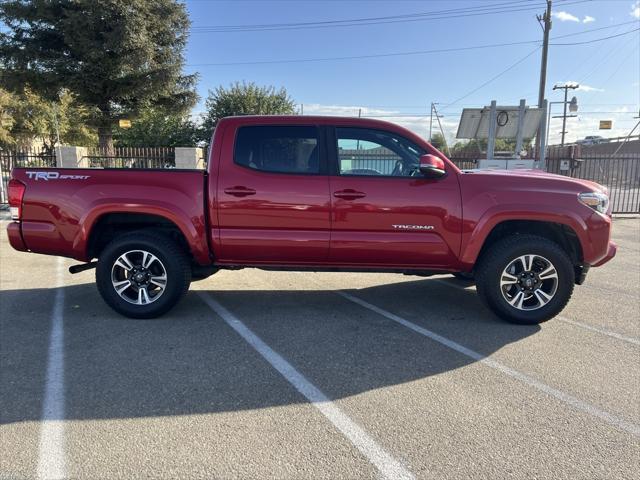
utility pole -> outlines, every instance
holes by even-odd
[[[438,114],[435,104],[436,103],[432,103],[432,110],[435,114],[436,119],[438,123],[443,140],[447,151],[447,155],[451,155],[446,138],[440,119],[442,116]]]
[[[439,125],[440,123],[439,118],[443,118],[441,117],[443,116],[438,114],[436,105],[438,105],[439,104],[435,102],[431,102],[430,118],[429,127],[429,142],[431,142],[432,138],[433,124],[434,114],[437,121]],[[442,128],[440,127],[440,128],[442,132]]]
[[[545,95],[547,63],[549,40],[549,33],[552,25],[551,18],[552,0],[547,0],[547,8],[545,12],[542,16],[538,15],[537,18],[543,29],[543,41],[539,88],[538,107],[542,108]]]
[[[541,62],[540,77],[539,86],[538,107],[543,108],[544,104],[546,83],[547,65],[549,38],[549,34],[552,25],[551,18],[552,0],[546,0],[547,6],[545,13],[541,16],[539,15],[536,17],[543,30],[543,42]],[[540,156],[541,140],[541,130],[540,127],[536,136],[536,146]],[[548,127],[546,125],[545,131]]]
[[[579,88],[579,84],[567,84],[563,85],[555,85],[552,90],[564,90],[563,115],[561,116],[555,116],[552,118],[562,118],[563,120],[561,135],[561,146],[564,146],[565,141],[566,127],[566,119],[569,117],[575,117],[578,115],[567,115],[567,106],[569,102],[567,101],[569,89],[575,89]]]
[[[433,116],[434,104],[432,101],[430,108],[430,114],[429,133],[429,142],[431,142],[432,138],[432,134]]]

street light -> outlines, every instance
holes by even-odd
[[[578,110],[578,102],[576,96],[573,96],[570,102],[569,103],[569,111],[573,113],[577,112]]]
[[[569,110],[572,114],[578,111],[578,101],[576,96],[573,96],[571,100],[567,102],[568,101],[557,101],[548,103],[548,112],[546,138],[546,143],[547,147],[549,144],[550,124],[552,105],[557,104],[565,104],[569,106]],[[562,118],[561,116],[556,118]]]

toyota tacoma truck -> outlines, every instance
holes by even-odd
[[[538,171],[460,170],[438,150],[417,135],[395,124],[368,119],[297,116],[246,116],[221,119],[214,132],[205,171],[195,170],[15,168],[8,189],[12,221],[8,226],[9,242],[17,250],[72,258],[84,263],[70,267],[71,273],[95,267],[97,288],[106,303],[122,315],[134,318],[154,318],[170,310],[188,290],[192,281],[205,278],[222,269],[257,268],[269,270],[394,272],[424,276],[447,273],[474,279],[482,301],[497,315],[514,323],[535,324],[557,316],[569,300],[575,284],[582,284],[590,267],[602,265],[615,255],[607,190],[599,184]]]

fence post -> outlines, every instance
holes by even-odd
[[[85,147],[67,146],[61,146],[57,148],[58,154],[56,157],[56,166],[59,168],[89,168],[89,161],[86,155],[87,150]]]
[[[202,153],[197,150],[202,150],[194,147],[193,147],[175,147],[175,167],[178,169],[196,169],[203,168]]]

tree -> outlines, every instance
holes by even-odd
[[[261,115],[294,114],[296,105],[283,87],[278,90],[273,86],[261,87],[252,82],[248,83],[234,82],[228,89],[220,86],[213,91],[209,91],[206,106],[207,111],[203,123],[203,128],[209,135],[220,119],[227,116],[242,115]]]
[[[116,128],[114,135],[115,142],[119,146],[161,146],[180,147],[195,146],[200,140],[200,129],[186,114],[175,114],[158,109],[148,109],[142,113],[138,119],[133,121],[130,129]]]
[[[80,145],[92,145],[96,143],[96,136],[87,125],[89,113],[87,108],[78,104],[74,96],[69,92],[65,90],[61,92],[59,101],[55,102],[48,101],[26,88],[20,95],[0,89],[0,116],[2,125],[0,129],[0,146],[7,148],[21,148],[28,147],[36,140],[41,141],[45,149],[52,152],[59,136],[61,143]]]
[[[444,151],[446,147],[445,146],[446,144],[444,136],[440,133],[434,133],[431,138],[431,139],[430,143],[436,148],[441,151]]]
[[[9,92],[1,88],[0,89],[0,147],[7,148],[13,145],[14,141],[11,132],[14,124],[13,117],[11,113],[11,109],[15,100],[13,95]]]
[[[196,81],[196,75],[182,75],[183,53],[190,24],[185,5],[174,0],[63,0],[51,1],[29,0],[5,0],[0,6],[0,19],[8,28],[8,33],[0,33],[0,82],[17,92],[25,85],[51,100],[57,100],[62,87],[68,89],[89,109],[91,125],[98,130],[100,146],[112,151],[114,126],[121,118],[134,118],[147,107],[161,106],[176,111],[185,111],[195,103],[196,95],[193,89]]]
[[[488,143],[488,139],[472,139],[466,142],[456,142],[451,149],[454,154],[476,154],[480,155],[486,153]],[[516,143],[515,139],[501,139],[499,138],[495,140],[494,152],[504,152],[515,151]],[[532,139],[523,139],[523,149],[528,150],[531,146]]]

